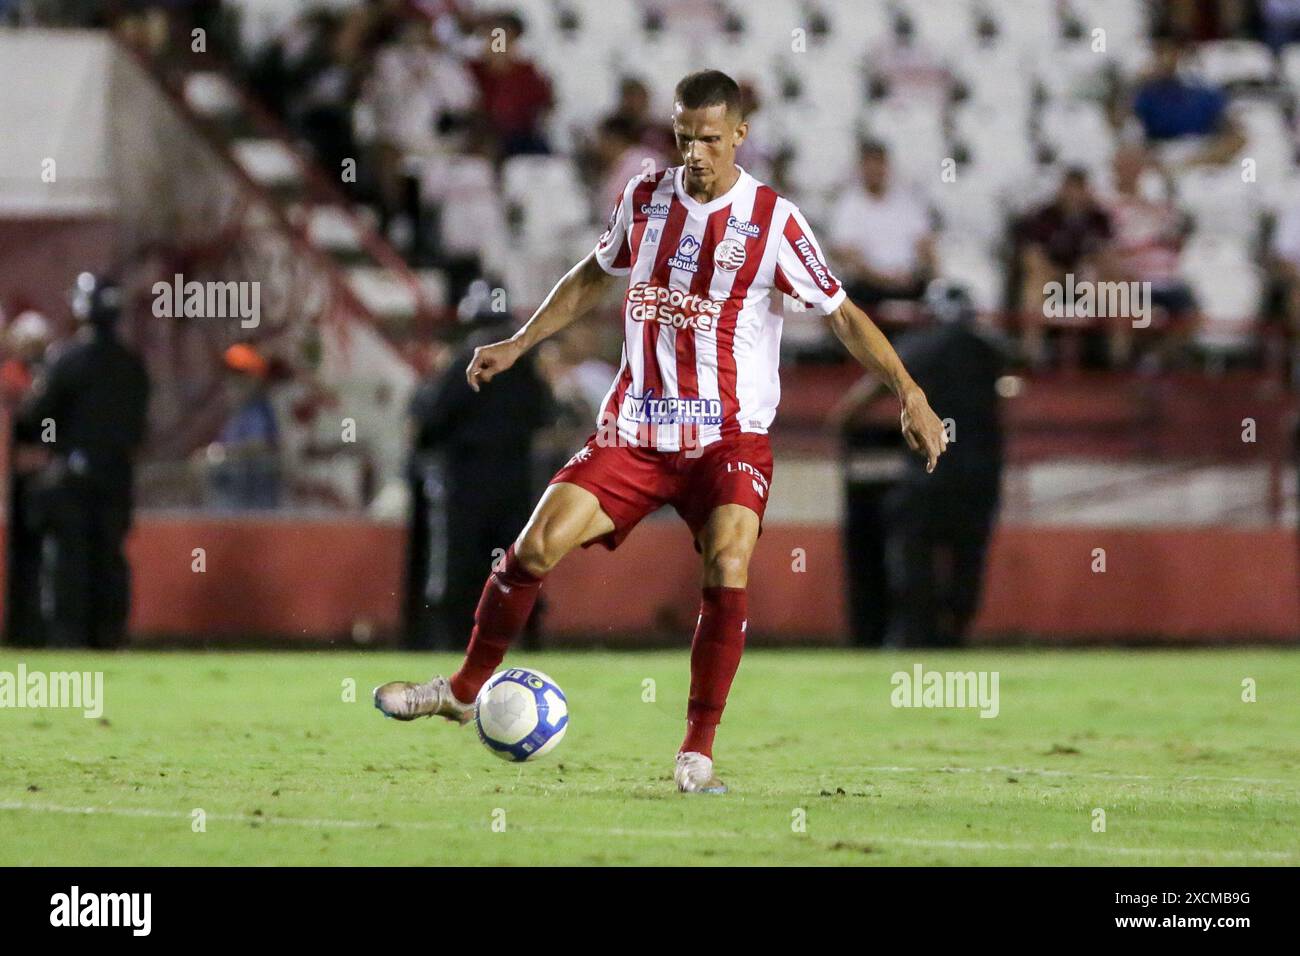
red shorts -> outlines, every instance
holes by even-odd
[[[617,548],[641,519],[665,504],[671,504],[698,538],[714,508],[728,504],[740,504],[754,511],[760,519],[760,529],[770,489],[773,461],[768,435],[741,432],[690,452],[662,452],[652,448],[598,444],[596,433],[550,481],[576,484],[595,495],[604,511],[614,523],[614,531],[583,545],[600,543],[610,550]]]

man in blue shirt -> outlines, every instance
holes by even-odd
[[[1206,138],[1206,145],[1191,162],[1220,163],[1227,161],[1245,142],[1227,114],[1228,98],[1222,91],[1180,75],[1182,52],[1177,40],[1163,37],[1155,42],[1155,64],[1151,74],[1137,89],[1132,109],[1149,141],[1160,144],[1196,137]]]

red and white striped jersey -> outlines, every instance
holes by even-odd
[[[831,272],[807,223],[796,206],[742,170],[730,191],[702,204],[685,193],[682,167],[672,167],[628,182],[596,247],[596,258],[605,272],[630,278],[624,304],[625,340],[619,372],[606,397],[596,428],[616,428],[623,442],[670,452],[707,445],[736,432],[766,433],[774,418],[780,395],[778,367],[783,305],[778,292],[791,295],[827,315],[845,299],[843,289]]]

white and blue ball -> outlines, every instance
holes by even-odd
[[[496,674],[482,687],[477,698],[476,723],[480,739],[495,754],[503,759],[519,762],[541,757],[555,749],[566,734],[569,720],[566,696],[552,679],[540,671],[518,668],[512,668]]]

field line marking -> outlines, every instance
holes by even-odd
[[[1047,851],[1084,851],[1136,856],[1147,855],[1201,856],[1292,861],[1300,858],[1300,853],[1264,850],[1225,850],[1177,847],[1133,847],[1059,843],[1044,844],[949,840],[883,836],[861,837],[863,844],[903,845],[917,848],[1041,853]],[[251,814],[206,813],[206,819],[230,822],[298,826],[317,829],[336,828],[375,830],[384,829],[403,830],[464,831],[463,825],[430,821],[380,821],[262,816]],[[701,839],[786,840],[787,835],[684,830],[649,830],[618,828],[536,825],[515,827],[519,833],[548,833],[593,836],[657,837],[671,839]],[[142,808],[112,807],[75,807],[6,801],[0,803],[0,811],[51,813],[90,816],[101,815],[164,819],[192,819],[189,812]]]
[[[944,773],[1014,773],[1028,775],[1078,777],[1105,780],[1133,780],[1167,782],[1172,784],[1190,782],[1261,784],[1295,787],[1296,781],[1267,778],[1202,776],[1196,775],[1171,777],[1167,776],[1067,770],[993,766],[977,767],[944,766],[938,767],[893,766],[844,766],[824,769],[839,771]]]

